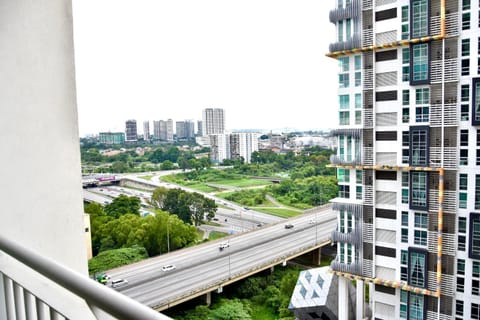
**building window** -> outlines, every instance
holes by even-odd
[[[339,112],[339,124],[342,125],[349,125],[350,123],[350,113],[347,111],[342,111],[344,112]]]
[[[465,104],[462,104],[461,107],[461,121],[468,121],[469,119],[469,105]]]
[[[470,39],[462,39],[462,56],[467,56],[467,58],[470,54]]]
[[[350,173],[349,169],[337,169],[337,178],[338,182],[340,182],[349,183],[350,179]]]
[[[349,74],[347,73],[345,74],[339,74],[339,87],[342,88],[348,88],[349,86]]]
[[[461,75],[463,76],[467,76],[469,75],[470,65],[470,60],[468,59],[462,59],[461,62]]]
[[[339,105],[340,109],[344,110],[345,109],[349,109],[350,107],[350,99],[349,95],[339,95]]]
[[[410,184],[410,209],[428,210],[428,177],[427,172],[420,172],[416,171],[411,173],[410,178],[411,183]]]
[[[355,72],[355,87],[357,87],[361,86],[361,72]]]
[[[410,161],[412,166],[427,166],[429,159],[428,151],[429,147],[429,127],[411,127],[410,132],[410,154],[411,156]]]
[[[401,231],[401,242],[404,243],[408,243],[408,229],[404,228],[402,228]]]
[[[457,262],[457,274],[462,275],[466,274],[465,273],[465,260],[463,259],[458,259]]]
[[[407,319],[407,314],[408,296],[408,292],[403,290],[401,290],[400,293],[400,318],[403,319]]]
[[[480,125],[480,78],[475,78],[473,79],[472,80],[472,100],[474,101],[471,101],[472,107],[472,125]]]
[[[467,191],[468,181],[468,174],[459,174],[459,190]]]
[[[362,112],[360,111],[355,111],[355,124],[357,125],[361,125],[362,121]]]
[[[464,129],[466,130],[460,130],[460,146],[468,146],[468,129]]]
[[[469,30],[470,28],[470,19],[471,17],[470,12],[466,12],[462,14],[462,30]]]
[[[460,149],[460,159],[459,165],[464,165],[464,166],[468,165],[468,149]]]
[[[412,38],[416,38],[426,36],[428,35],[428,0],[414,0],[411,2],[412,8],[412,23],[411,21]]]
[[[342,198],[350,198],[349,189],[350,189],[348,185],[340,185],[338,186],[339,190],[339,197]]]
[[[478,213],[470,213],[470,217],[469,242],[469,257],[472,259],[480,260],[480,214]]]
[[[355,96],[355,108],[357,109],[361,109],[362,107],[362,97],[360,93],[356,93]]]
[[[409,105],[410,103],[409,94],[409,90],[403,90],[402,93],[402,105]]]
[[[423,84],[421,83],[427,84],[429,81],[429,65],[428,61],[429,53],[429,45],[426,43],[418,44],[410,46],[412,51],[411,58],[412,56],[411,63],[411,71],[410,82],[412,85],[419,84]]]
[[[429,122],[429,107],[427,106],[423,106],[425,107],[417,107],[415,108],[416,112],[416,118],[415,118],[417,123],[428,122]]]
[[[361,70],[361,55],[356,55],[354,58],[355,71],[356,70]]]
[[[408,319],[411,320],[424,320],[425,318],[424,310],[425,308],[425,303],[424,296],[420,294],[410,293],[409,296],[409,312]]]
[[[459,194],[459,208],[466,209],[467,207],[467,193],[463,192],[462,192],[460,193]]]
[[[480,208],[480,175],[475,175],[475,210],[479,210]]]
[[[457,243],[458,241],[457,250],[460,251],[465,251],[466,247],[466,236],[464,235],[458,235],[458,238]]]
[[[401,10],[402,10],[401,16],[402,26],[401,25],[402,30],[402,34],[401,36],[402,40],[410,39],[409,38],[409,7],[407,6],[402,6]]]
[[[402,211],[401,214],[401,222],[402,226],[404,226],[408,227],[408,211]]]
[[[480,165],[480,149],[477,149],[476,152],[476,164],[477,166]]]
[[[410,79],[410,50],[409,48],[405,48],[403,49],[402,50],[402,81],[409,81]]]
[[[476,319],[476,320],[480,319],[480,305],[472,302],[471,307],[471,319]]]
[[[462,277],[457,277],[457,285],[456,289],[458,289],[455,291],[460,292],[464,292],[464,278]]]
[[[456,300],[456,315],[459,316],[463,316],[463,309],[464,303],[463,305],[463,300]]]
[[[470,10],[470,6],[471,6],[470,0],[463,0],[462,3],[462,10]]]
[[[413,249],[409,249],[409,284],[413,286],[421,287],[422,288],[426,288],[427,282],[427,255],[426,251],[424,251]]]
[[[357,200],[361,200],[362,198],[362,186],[356,186],[356,198]]]
[[[423,246],[427,246],[427,231],[423,230],[414,230],[414,244]]]

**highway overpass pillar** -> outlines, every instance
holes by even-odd
[[[320,265],[321,261],[321,247],[312,252],[312,263],[315,265]]]
[[[211,304],[211,292],[209,292],[205,294],[205,302],[207,306],[210,306]]]

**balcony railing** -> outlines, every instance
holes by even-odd
[[[0,319],[78,319],[82,320],[107,319],[143,319],[162,320],[171,319],[138,302],[115,291],[73,270],[68,268],[49,258],[45,257],[6,238],[0,236],[0,291],[5,294],[0,294]]]

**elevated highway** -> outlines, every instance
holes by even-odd
[[[291,259],[329,244],[331,232],[336,228],[336,216],[329,205],[298,217],[269,225],[252,231],[225,238],[220,241],[210,242],[181,250],[108,271],[113,279],[124,279],[129,282],[115,289],[130,297],[159,311],[163,310],[204,294],[214,291],[220,292],[224,286],[276,265],[280,265]],[[161,271],[164,265],[174,265],[176,269],[169,271]],[[220,251],[219,244],[227,240],[230,246]],[[292,228],[285,228],[285,224],[293,224]]]

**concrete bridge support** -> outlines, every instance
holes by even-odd
[[[312,251],[312,263],[315,265],[320,265],[321,263],[321,259],[322,255],[321,252],[321,247],[316,250]]]
[[[212,305],[211,304],[211,292],[207,292],[209,293],[206,293],[204,297],[205,301],[205,304],[208,306]]]

